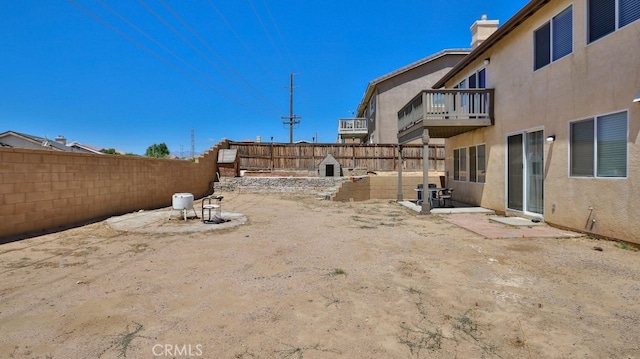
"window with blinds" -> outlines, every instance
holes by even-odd
[[[454,166],[453,170],[454,174],[454,180],[459,180],[460,178],[459,165],[460,167],[460,151],[459,149],[456,149],[453,151],[454,155]]]
[[[573,34],[572,30],[573,22],[573,16],[572,7],[569,7],[555,17],[552,21],[552,48],[553,62],[573,52]]]
[[[485,183],[486,173],[486,145],[482,144],[484,145],[481,145],[477,146],[477,182],[481,183]]]
[[[640,1],[636,0],[620,0],[619,5],[619,27],[623,27],[639,19],[640,19]]]
[[[617,113],[574,122],[570,124],[570,175],[574,177],[627,177],[627,148],[628,126],[628,115],[625,111]]]
[[[604,116],[597,119],[597,154],[596,158],[597,166],[597,177],[626,177],[627,173],[627,112],[620,113]]]
[[[591,119],[572,123],[570,131],[570,150],[571,162],[570,175],[580,177],[593,177],[594,173],[594,120]]]
[[[462,181],[467,181],[467,148],[461,148],[459,152],[460,157],[459,164],[460,165],[459,170],[459,180]]]
[[[640,1],[636,0],[588,0],[587,9],[588,31],[588,43],[593,42],[631,23],[640,19]]]
[[[573,52],[573,33],[572,29],[573,23],[573,18],[572,5],[557,15],[549,22],[534,31],[534,70],[541,68]]]
[[[461,181],[465,181],[481,183],[485,183],[486,173],[486,145],[482,144],[483,145],[472,146],[465,148],[456,149],[453,151],[454,157],[454,180]]]
[[[547,65],[551,62],[551,49],[550,45],[551,23],[548,23],[543,26],[534,32],[534,69],[536,70],[543,67]]]

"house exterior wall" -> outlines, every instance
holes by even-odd
[[[376,107],[376,129],[373,133],[377,143],[397,143],[398,125],[398,111],[417,94],[421,90],[430,88],[439,79],[443,76],[464,56],[460,55],[449,55],[423,65],[411,71],[391,78],[379,84],[376,98],[377,102]]]
[[[544,143],[544,220],[551,224],[600,236],[640,243],[637,235],[640,231],[640,208],[637,204],[640,194],[640,103],[632,103],[633,98],[640,92],[640,53],[639,48],[640,20],[587,45],[586,2],[559,0],[548,3],[493,46],[445,84],[449,89],[481,66],[484,58],[491,58],[487,67],[487,88],[495,88],[495,125],[450,138],[446,144],[447,168],[453,168],[453,149],[486,143],[487,160],[486,184],[454,181],[449,173],[449,182],[454,184],[456,199],[476,204],[502,212],[511,213],[506,206],[506,135],[516,132],[537,129],[544,130],[544,136],[556,135],[555,143]],[[628,153],[627,178],[572,178],[569,173],[569,122],[621,111],[628,111]],[[533,64],[533,32],[570,5],[573,5],[573,49],[572,53],[535,71]]]
[[[371,120],[368,124],[372,130],[369,136],[372,143],[381,144],[398,144],[397,112],[420,91],[431,88],[433,84],[443,76],[464,57],[466,53],[448,53],[433,60],[384,79],[375,85],[375,89],[370,96],[362,100],[366,105],[363,113],[358,115]],[[375,102],[373,114],[370,110],[372,96]],[[437,141],[433,144],[443,144]]]

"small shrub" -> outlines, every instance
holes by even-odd
[[[342,275],[347,276],[347,272],[340,268],[337,268],[335,269],[329,273],[329,276],[335,277],[334,276]]]

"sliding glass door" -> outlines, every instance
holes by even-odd
[[[508,136],[508,158],[507,162],[508,166],[508,172],[507,179],[508,183],[507,208],[522,211],[523,209],[523,189],[524,179],[523,175],[524,171],[523,164],[523,134]]]
[[[543,215],[543,210],[544,148],[544,142],[543,131],[535,131],[533,132],[524,132],[508,136],[507,141],[507,208],[513,210],[521,211],[526,213]]]

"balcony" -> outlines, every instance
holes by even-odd
[[[339,119],[338,134],[342,139],[355,138],[364,138],[368,135],[368,131],[367,120],[363,118],[354,118],[350,119]]]
[[[398,135],[399,143],[405,143],[422,137],[423,129],[428,129],[430,138],[446,138],[477,129],[493,125],[494,121],[494,89],[452,89],[450,90],[423,90],[398,112]]]

